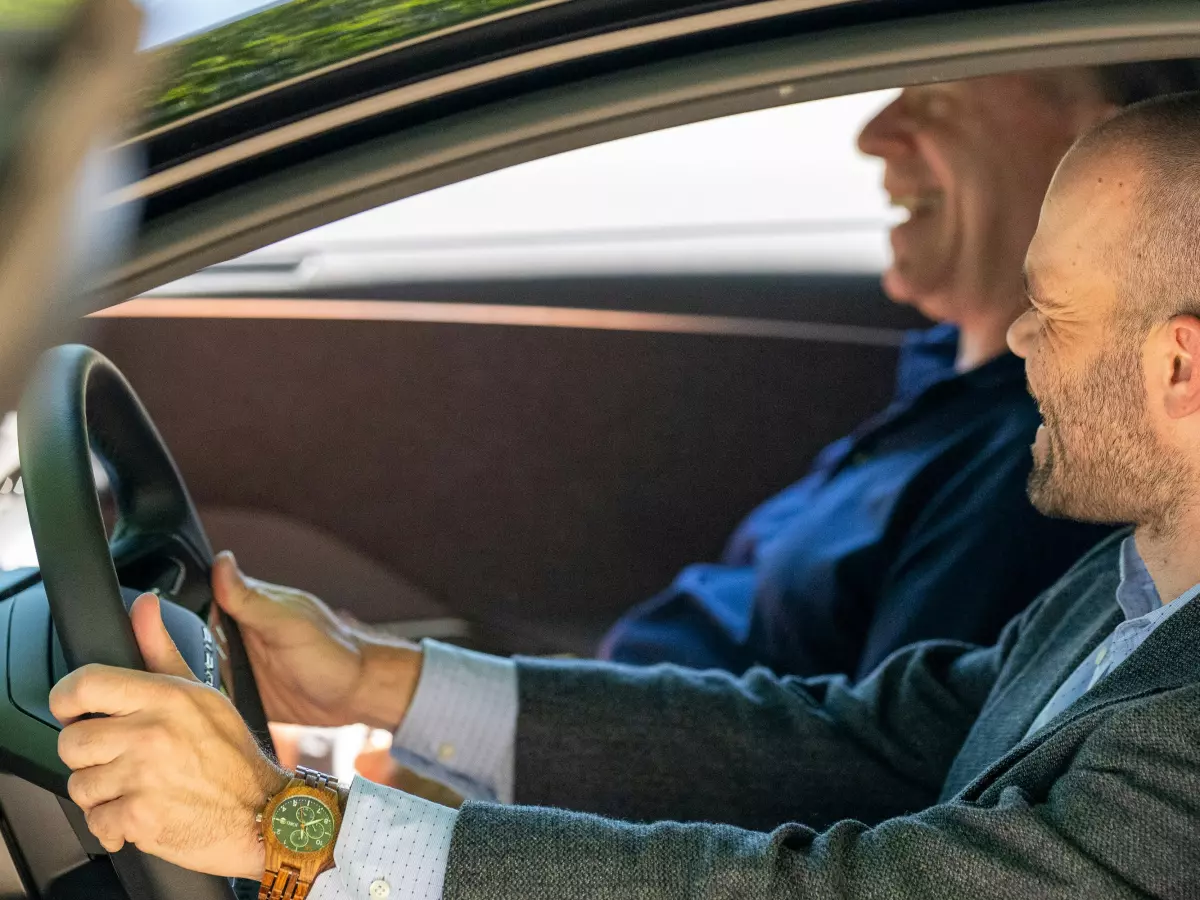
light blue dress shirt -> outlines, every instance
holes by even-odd
[[[513,799],[514,759],[518,706],[517,669],[511,660],[468,651],[433,641],[425,641],[421,677],[412,703],[394,738],[392,754],[399,762],[419,774],[444,782],[466,798],[511,804]]]
[[[1200,593],[1200,583],[1164,605],[1137,548],[1134,537],[1130,536],[1122,543],[1120,561],[1120,581],[1116,593],[1116,599],[1126,619],[1083,661],[1060,687],[1036,718],[1026,734],[1028,738],[1069,707],[1137,650],[1155,629]]]
[[[469,798],[511,804],[514,794],[514,760],[519,691],[515,663],[426,640],[422,675],[411,707],[395,737],[393,756],[414,771],[449,784]],[[457,811],[356,778],[335,849],[336,868],[317,878],[310,900],[416,900],[441,900]],[[1135,651],[1157,627],[1200,593],[1199,584],[1164,606],[1131,537],[1123,543],[1120,562],[1121,580],[1115,597],[1126,618],[1064,682],[1032,724],[1027,738],[1069,707]]]
[[[395,736],[392,753],[399,762],[420,774],[438,779],[469,799],[508,803],[513,800],[515,736],[518,710],[517,669],[511,660],[481,654],[426,640],[421,675],[411,706]],[[336,868],[319,876],[310,894],[312,900],[441,900],[452,835],[459,812],[356,777],[353,784],[335,850]]]

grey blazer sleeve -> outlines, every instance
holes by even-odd
[[[1198,873],[1194,842],[1200,816],[1200,688],[1193,684],[1125,707],[1094,729],[1081,727],[1062,737],[1064,751],[999,780],[975,796],[959,799],[870,826],[854,821],[841,821],[823,831],[789,824],[764,834],[721,825],[660,823],[653,825],[628,824],[565,811],[470,804],[463,809],[452,842],[443,900],[614,900],[845,900],[851,898],[918,900],[1109,897],[1193,897]]]
[[[779,679],[760,669],[741,677],[662,666],[646,669],[595,663],[518,661],[520,706],[515,763],[515,802],[524,805],[552,806],[637,822],[664,820],[720,822],[747,828],[769,829],[784,821],[802,821],[819,828],[848,817],[872,824],[935,803],[949,767],[988,694],[1025,617],[1010,622],[997,646],[984,649],[944,642],[915,645],[890,657],[874,674],[854,687],[842,678]]]

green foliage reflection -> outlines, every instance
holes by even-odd
[[[75,6],[78,0],[0,0],[0,30],[54,27],[61,23],[69,9]]]
[[[169,75],[166,88],[151,100],[145,127],[153,128],[282,81],[409,39],[507,9],[529,4],[534,0],[293,0],[175,44],[165,50]]]

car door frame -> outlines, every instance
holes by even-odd
[[[148,176],[115,192],[112,204],[142,204],[141,232],[129,260],[101,278],[87,300],[89,309],[102,309],[177,278],[329,222],[418,193],[540,157],[639,133],[726,115],[853,92],[1042,67],[1200,56],[1200,7],[1185,0],[1162,0],[1150,6],[1131,0],[1050,0],[1031,4],[980,3],[929,12],[926,3],[815,4],[806,0],[767,0],[645,24],[635,20],[618,29],[533,50],[516,46],[508,56],[414,81],[336,106],[321,94],[324,106],[289,124],[152,168]],[[154,133],[138,148],[150,158],[170,131]],[[902,17],[915,6],[923,15]]]

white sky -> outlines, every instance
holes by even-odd
[[[143,37],[143,46],[150,46],[174,40],[187,34],[208,28],[218,23],[243,16],[253,11],[273,5],[285,0],[186,0],[139,0],[146,12],[146,20]]]
[[[853,143],[860,127],[895,94],[891,90],[788,106],[664,130],[546,158],[432,191],[341,221],[293,239],[293,246],[312,242],[583,230],[596,230],[807,221],[829,223],[868,221],[882,224],[895,218],[882,189],[882,164],[859,153]]]

